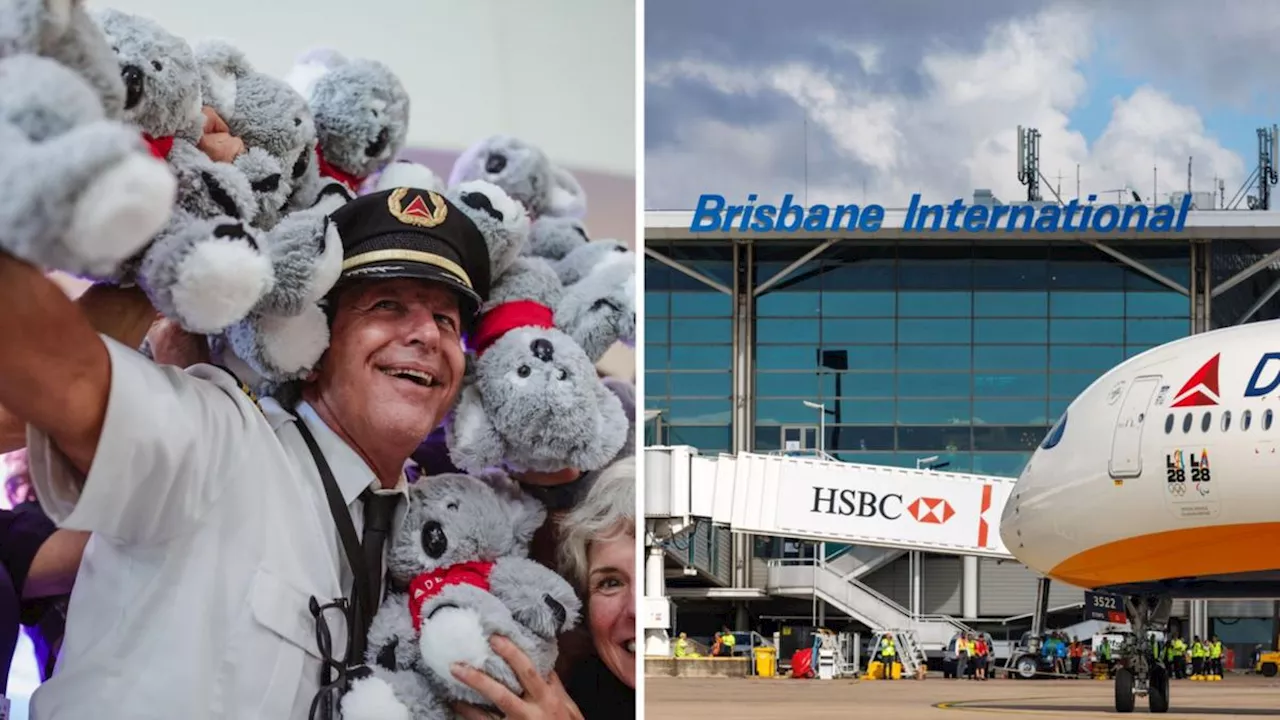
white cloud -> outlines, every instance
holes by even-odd
[[[1083,135],[1069,126],[1070,115],[1088,90],[1080,66],[1094,50],[1090,35],[1096,16],[1079,8],[1050,7],[1033,17],[994,25],[982,47],[974,51],[935,50],[923,56],[920,67],[924,91],[913,95],[849,87],[833,72],[794,60],[751,72],[689,59],[653,66],[647,81],[660,86],[683,80],[705,84],[722,93],[747,96],[781,95],[804,111],[812,132],[828,135],[839,157],[857,169],[833,178],[830,172],[810,177],[809,201],[862,200],[861,182],[866,182],[869,201],[902,206],[915,191],[937,201],[969,196],[974,188],[989,188],[1006,201],[1026,197],[1016,175],[1017,125],[1037,128],[1041,134],[1041,172],[1055,184],[1061,171],[1064,198],[1074,196],[1075,166],[1081,165],[1082,193],[1130,186],[1147,199],[1152,189],[1152,166],[1160,167],[1160,195],[1184,188],[1187,155],[1195,155],[1196,189],[1209,189],[1209,177],[1224,177],[1238,185],[1244,176],[1244,162],[1208,134],[1196,109],[1178,104],[1156,89],[1145,87],[1124,98],[1113,98],[1110,123],[1091,148]],[[688,207],[701,191],[803,192],[803,145],[779,136],[802,135],[801,123],[779,121],[751,129],[696,119],[681,123],[679,144],[651,153],[647,160],[649,207]]]

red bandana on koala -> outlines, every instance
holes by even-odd
[[[353,192],[357,192],[364,179],[343,171],[326,161],[319,146],[316,146],[316,154],[318,162],[318,171],[321,176],[333,179],[340,182]]]
[[[149,147],[151,154],[158,159],[166,160],[172,149],[175,139],[173,136],[156,138],[144,133],[143,137]]]
[[[423,604],[440,593],[448,585],[471,585],[489,592],[489,576],[494,565],[490,562],[481,562],[477,561],[458,564],[431,572],[419,575],[412,580],[409,586],[409,607],[415,630],[421,631],[421,609]]]
[[[526,300],[504,302],[486,312],[479,323],[473,339],[477,355],[482,354],[495,342],[509,331],[523,327],[535,327],[550,329],[554,327],[554,313],[550,308],[535,301]]]

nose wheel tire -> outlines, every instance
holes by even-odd
[[[1169,698],[1170,683],[1168,673],[1163,667],[1156,666],[1151,669],[1148,695],[1149,711],[1154,714],[1161,713],[1168,713],[1170,696]]]
[[[1134,683],[1134,677],[1130,668],[1121,668],[1116,671],[1115,678],[1115,708],[1117,713],[1132,713],[1135,706]]]

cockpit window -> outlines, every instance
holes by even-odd
[[[1062,438],[1067,420],[1067,414],[1065,411],[1059,420],[1045,438],[1040,447],[1045,450],[1051,449],[1057,445]]]

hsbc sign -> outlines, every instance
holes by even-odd
[[[807,461],[790,458],[759,457],[752,455],[749,461],[737,460],[732,501],[733,530],[741,532],[854,544],[926,549],[998,556],[1008,555],[998,532],[1001,512],[1014,484],[1014,479],[960,474],[922,472],[911,469],[857,464]]]
[[[908,505],[908,511],[918,522],[932,524],[944,524],[954,516],[955,512],[951,505],[945,499],[921,497]]]

